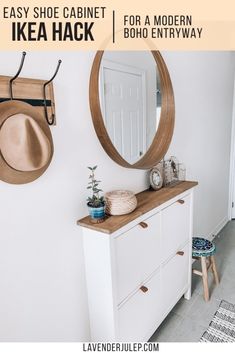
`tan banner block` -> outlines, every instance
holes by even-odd
[[[1,35],[0,50],[95,50],[99,49],[120,50],[144,50],[148,49],[173,50],[235,50],[235,22],[234,18],[235,8],[234,1],[225,0],[221,2],[194,0],[167,0],[160,2],[149,0],[142,2],[118,0],[106,1],[92,1],[82,0],[78,2],[74,0],[67,1],[39,0],[25,0],[22,4],[14,0],[10,2],[5,0],[1,0],[0,11],[0,31]]]

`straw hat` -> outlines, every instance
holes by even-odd
[[[11,100],[0,104],[0,180],[13,184],[22,184],[31,182],[41,176],[48,167],[51,161],[53,154],[53,143],[50,129],[43,115],[34,107],[23,102]]]

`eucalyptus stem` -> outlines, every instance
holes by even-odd
[[[87,198],[88,204],[92,207],[98,207],[104,205],[104,199],[102,195],[100,198],[100,192],[102,192],[102,191],[99,187],[99,185],[101,181],[95,179],[95,171],[97,167],[98,166],[93,166],[95,167],[88,167],[89,171],[90,170],[89,181],[87,189],[90,189],[92,192],[92,196]]]

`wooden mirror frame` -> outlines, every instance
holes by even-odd
[[[133,164],[128,163],[120,154],[114,146],[107,132],[104,122],[101,110],[99,92],[99,76],[100,66],[104,51],[97,51],[92,66],[90,78],[89,93],[90,109],[95,130],[102,146],[111,159],[120,165],[127,168],[142,169],[149,169],[156,165],[165,155],[169,147],[173,135],[175,115],[174,95],[170,76],[167,67],[159,51],[151,51],[157,65],[160,78],[162,99],[161,113],[159,125],[152,143],[142,158]]]

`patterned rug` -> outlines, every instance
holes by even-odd
[[[214,316],[208,328],[205,332],[199,342],[235,342],[235,305],[228,302],[224,300],[222,300],[219,307]]]

